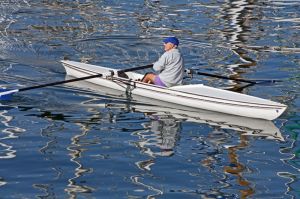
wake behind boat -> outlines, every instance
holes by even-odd
[[[175,86],[168,88],[158,86],[141,82],[139,79],[142,79],[143,75],[135,72],[126,72],[126,77],[118,76],[118,70],[94,65],[71,61],[61,61],[68,75],[78,78],[100,74],[104,75],[102,77],[87,79],[89,82],[106,87],[139,96],[162,101],[173,104],[183,105],[189,107],[213,111],[240,116],[270,120],[276,119],[278,117],[284,112],[287,107],[286,105],[260,98],[225,90],[214,88],[200,84]]]

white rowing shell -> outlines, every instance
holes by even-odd
[[[142,79],[143,75],[132,72],[127,72],[129,79],[116,76],[118,70],[94,65],[71,61],[62,61],[68,75],[73,76],[78,78],[98,74],[104,74],[104,77],[100,78],[95,78],[86,80],[92,83],[113,89],[131,93],[132,94],[163,101],[169,103],[183,105],[189,107],[225,113],[235,115],[253,118],[257,118],[269,120],[275,119],[283,113],[287,107],[286,105],[260,98],[234,92],[211,87],[201,84],[187,85],[183,85],[166,88],[154,85],[143,83],[136,79]],[[110,76],[112,70],[114,75]]]

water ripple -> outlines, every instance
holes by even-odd
[[[8,196],[12,198],[83,198],[88,197],[129,198],[197,198],[201,197],[214,198],[272,198],[279,197],[296,198],[299,185],[299,110],[299,41],[298,37],[299,21],[299,2],[295,0],[252,1],[248,0],[197,1],[193,0],[186,2],[176,1],[146,0],[142,2],[134,0],[124,2],[87,0],[73,1],[47,1],[5,0],[0,2],[0,67],[1,87],[15,88],[65,79],[65,71],[58,61],[65,58],[116,68],[126,68],[153,63],[163,52],[162,38],[175,34],[181,40],[180,49],[184,56],[187,68],[238,78],[251,79],[282,79],[282,82],[269,85],[254,85],[239,92],[271,99],[288,104],[289,108],[281,118],[270,123],[258,122],[199,112],[182,110],[178,107],[157,106],[156,102],[146,102],[117,93],[111,94],[102,88],[95,88],[82,82],[50,88],[39,89],[15,94],[11,101],[2,102],[0,113],[1,124],[0,149],[1,162],[0,175],[1,196]],[[200,76],[185,79],[186,83],[204,83],[215,87],[239,88],[245,85],[232,81],[228,81]]]
[[[25,129],[18,127],[17,127],[10,125],[10,124],[14,118],[10,116],[7,115],[8,112],[5,110],[0,112],[1,122],[1,123],[6,127],[2,129],[2,133],[4,133],[4,136],[0,138],[1,142],[0,141],[1,150],[0,159],[10,159],[16,157],[16,151],[13,146],[10,145],[5,143],[7,139],[14,139],[18,138],[18,134],[21,133],[25,132]]]

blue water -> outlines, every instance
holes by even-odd
[[[236,78],[253,79],[274,79],[282,81],[269,84],[257,84],[243,89],[244,84],[236,82],[202,76],[185,79],[186,83],[202,83],[273,100],[288,105],[287,111],[279,118],[267,124],[266,131],[260,131],[260,125],[249,119],[233,119],[231,126],[224,123],[229,118],[215,114],[212,119],[204,113],[194,116],[192,112],[183,112],[158,106],[153,107],[128,100],[123,93],[111,93],[103,88],[89,89],[80,83],[32,90],[15,94],[11,100],[0,102],[0,198],[194,198],[300,198],[300,150],[299,146],[300,120],[299,77],[300,71],[299,22],[299,0],[253,1],[249,0],[219,1],[159,1],[149,0],[141,1],[131,0],[127,1],[65,0],[58,1],[2,0],[0,6],[0,85],[10,89],[31,86],[37,84],[65,80],[65,71],[59,61],[65,58],[115,68],[124,68],[146,65],[155,61],[163,53],[162,38],[174,34],[181,40],[180,49],[184,56],[187,68]]]

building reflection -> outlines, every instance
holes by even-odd
[[[84,147],[81,143],[81,138],[84,138],[88,133],[90,129],[88,125],[84,124],[79,124],[80,127],[81,125],[81,133],[72,137],[70,146],[68,147],[67,148],[71,157],[70,160],[72,162],[76,165],[76,167],[74,171],[74,177],[73,177],[68,180],[69,184],[65,190],[72,199],[76,199],[78,197],[78,193],[91,193],[94,189],[93,187],[82,184],[79,184],[78,181],[80,182],[80,178],[88,174],[93,172],[93,168],[85,168],[80,161],[80,160],[84,155],[83,156],[84,150],[85,152]]]
[[[228,151],[229,165],[224,167],[224,172],[229,174],[235,176],[237,181],[237,184],[241,186],[240,194],[240,198],[245,198],[249,197],[255,193],[255,188],[253,183],[252,183],[244,177],[243,178],[243,174],[246,170],[246,166],[242,163],[239,161],[239,157],[236,152],[241,150],[241,151],[246,148],[249,147],[248,140],[247,136],[243,135],[240,135],[240,144],[233,146],[228,147],[227,149]]]
[[[242,68],[247,68],[252,66],[256,66],[257,62],[255,59],[245,47],[251,38],[252,38],[259,33],[253,33],[251,27],[251,23],[256,16],[254,18],[254,10],[256,1],[252,0],[227,0],[221,5],[220,12],[220,18],[224,19],[224,24],[221,25],[225,28],[221,30],[221,34],[228,44],[231,51],[238,56],[241,62],[231,62],[226,65],[226,69],[230,71],[228,75],[233,78],[243,78],[240,76],[244,73]],[[237,91],[241,91],[245,88],[252,85],[248,84],[246,85],[236,85],[230,90]]]
[[[60,132],[65,128],[63,123],[58,122],[60,121],[69,122],[73,123],[79,127],[79,133],[71,133],[75,135],[70,137],[70,144],[66,148],[67,151],[69,151],[70,161],[75,167],[74,171],[67,171],[73,173],[73,177],[68,179],[68,183],[65,188],[64,191],[68,194],[68,198],[78,198],[78,195],[82,193],[91,193],[95,189],[91,186],[85,185],[80,179],[89,174],[94,170],[91,168],[86,168],[79,160],[84,157],[85,150],[82,141],[88,134],[90,130],[89,122],[85,121],[79,122],[73,121],[67,116],[63,114],[52,113],[51,111],[43,111],[38,117],[46,118],[51,121],[50,125],[42,130],[41,135],[49,140],[39,151],[44,155],[46,160],[53,162],[58,157],[55,157],[59,143],[58,137],[55,133]],[[34,187],[41,190],[46,194],[40,197],[49,196],[57,197],[55,192],[52,184],[33,184]],[[52,167],[56,174],[55,180],[57,180],[63,177],[67,173],[60,167],[63,165],[57,165],[53,164]],[[87,120],[95,121],[95,117]]]
[[[221,7],[221,16],[225,21],[225,27],[222,32],[223,36],[230,45],[233,52],[238,55],[240,59],[243,63],[235,64],[229,64],[229,68],[236,69],[234,68],[254,66],[256,65],[256,61],[248,55],[248,51],[242,47],[246,45],[249,40],[254,35],[251,31],[251,21],[253,18],[253,10],[255,5],[255,1],[251,0],[237,0],[231,1],[227,0]]]
[[[248,172],[247,164],[240,162],[238,152],[243,151],[249,147],[249,136],[242,134],[239,135],[239,140],[237,140],[238,144],[235,144],[228,146],[225,145],[229,142],[229,138],[225,136],[223,131],[219,129],[216,129],[208,135],[207,140],[213,147],[219,150],[226,150],[228,155],[228,163],[226,166],[222,166],[223,168],[223,173],[219,183],[223,185],[219,188],[214,187],[212,190],[208,191],[205,195],[210,196],[214,195],[216,197],[226,197],[227,189],[231,189],[231,187],[240,187],[239,194],[239,198],[247,198],[252,196],[255,192],[255,184],[242,175]],[[201,161],[201,165],[206,168],[212,173],[218,173],[218,154],[209,155]],[[236,184],[233,184],[235,177]]]
[[[16,108],[14,107],[7,106],[0,104],[0,120],[1,126],[0,147],[0,160],[3,159],[13,159],[17,157],[17,151],[14,146],[9,143],[13,143],[9,139],[18,139],[20,133],[25,133],[26,129],[12,125],[12,122],[13,124],[15,118],[9,114],[9,109]],[[8,185],[6,184],[10,182],[7,182],[4,177],[3,179],[0,175],[0,187],[3,186]]]

